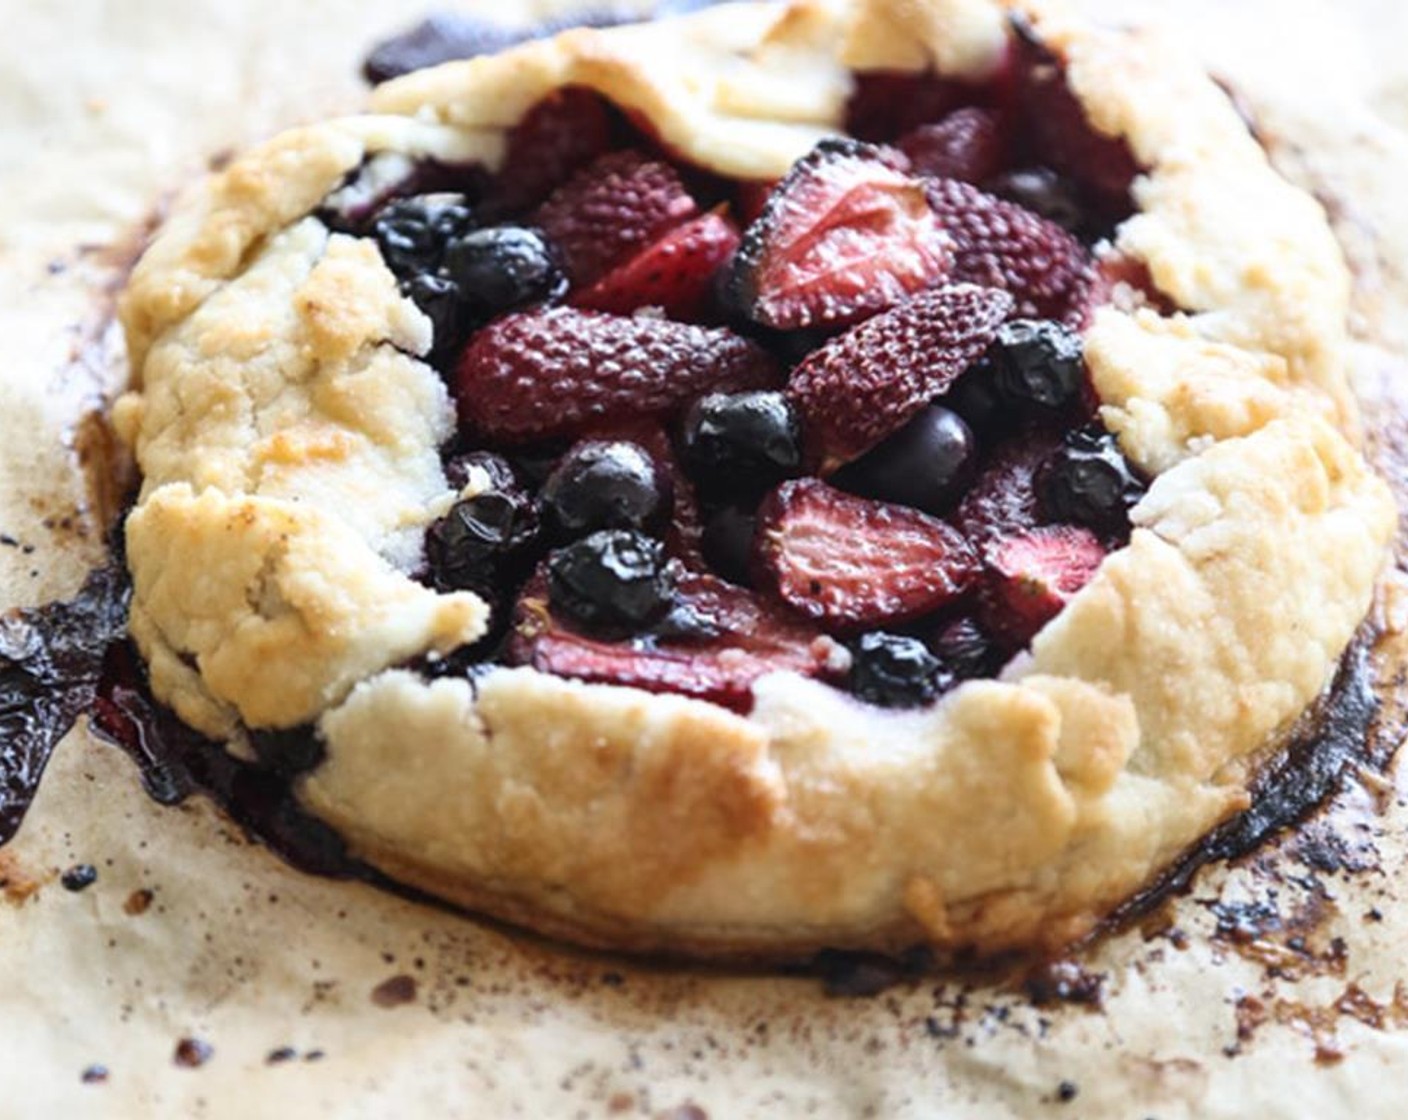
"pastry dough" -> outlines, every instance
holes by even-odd
[[[471,594],[434,595],[408,576],[421,532],[453,500],[436,454],[454,419],[438,375],[421,361],[430,333],[371,247],[306,217],[368,154],[386,150],[498,166],[505,130],[552,88],[585,85],[644,117],[683,156],[732,177],[773,178],[839,124],[853,68],[921,69],[979,78],[999,63],[1006,12],[991,0],[858,0],[853,5],[730,6],[678,21],[601,32],[575,31],[501,55],[414,74],[377,90],[371,115],[300,129],[244,156],[185,199],[136,271],[122,304],[135,378],[115,417],[137,455],[144,483],[126,532],[135,592],[132,623],[157,695],[204,733],[238,741],[242,728],[318,723],[327,755],[299,792],[371,864],[438,895],[586,942],[683,953],[785,955],[828,945],[896,949],[917,941],[987,951],[1079,936],[1245,800],[1256,766],[1322,691],[1368,608],[1396,518],[1389,495],[1352,446],[1357,420],[1346,377],[1348,275],[1318,206],[1278,177],[1216,86],[1154,39],[1066,24],[1031,4],[1042,34],[1067,56],[1072,85],[1097,130],[1124,137],[1146,171],[1117,242],[1186,314],[1102,308],[1085,338],[1092,378],[1126,455],[1156,479],[1133,515],[1135,534],[999,681],[968,682],[924,712],[884,712],[787,673],[764,678],[748,718],[705,703],[503,668],[476,679],[427,681],[395,665],[472,640],[485,627],[485,605]]]

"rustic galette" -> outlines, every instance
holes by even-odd
[[[114,413],[144,478],[125,528],[136,637],[156,696],[198,731],[248,755],[254,732],[317,741],[294,780],[300,801],[374,868],[444,898],[588,943],[690,954],[780,956],[823,947],[1001,949],[1078,937],[1246,802],[1253,777],[1324,690],[1369,608],[1396,512],[1355,448],[1356,407],[1346,378],[1347,273],[1319,207],[1278,177],[1221,90],[1154,39],[1080,26],[990,0],[731,5],[673,21],[562,36],[404,76],[375,90],[371,114],[295,130],[236,160],[181,203],[136,270],[122,302],[134,383]]]

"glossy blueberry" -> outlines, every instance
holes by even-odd
[[[444,468],[447,480],[454,489],[461,490],[473,483],[477,489],[491,488],[503,490],[517,487],[517,479],[514,469],[504,457],[488,451],[476,450],[454,456],[446,461]]]
[[[1085,225],[1086,216],[1080,203],[1078,191],[1073,183],[1048,168],[1034,167],[1007,171],[986,182],[984,190],[1012,202],[1072,232],[1078,232]]]
[[[1060,448],[1044,463],[1035,476],[1034,485],[1042,515],[1050,521],[1076,523],[1105,535],[1120,534],[1128,530],[1128,511],[1144,494],[1145,488],[1121,453],[1113,435],[1099,428],[1084,428],[1068,432]]]
[[[429,194],[395,200],[383,207],[373,220],[372,233],[389,268],[403,281],[439,270],[449,242],[473,228],[473,214],[463,195],[455,194]]]
[[[1000,668],[1003,660],[1000,652],[983,629],[972,618],[960,618],[948,623],[939,630],[933,642],[933,650],[945,667],[955,678],[962,679],[990,676]]]
[[[543,519],[554,534],[563,539],[580,537],[600,529],[634,529],[657,533],[668,520],[671,504],[669,485],[650,454],[638,444],[626,441],[589,440],[572,447],[548,476],[539,497]]]
[[[711,496],[755,497],[799,470],[802,458],[800,426],[795,410],[780,392],[759,390],[735,393],[712,393],[696,401],[685,416],[680,453],[685,467],[701,492]]]
[[[700,544],[705,560],[718,575],[732,583],[747,586],[751,583],[750,560],[756,528],[756,517],[751,509],[729,505],[716,510],[705,524]]]
[[[879,706],[893,708],[916,707],[935,700],[953,681],[938,658],[918,638],[883,632],[872,632],[862,636],[852,648],[851,691],[861,699]]]
[[[462,499],[430,527],[426,539],[426,553],[433,581],[440,590],[471,589],[493,593],[506,575],[511,575],[530,558],[539,536],[538,521],[532,500],[519,488],[511,486],[491,486],[472,497]]]
[[[994,365],[985,357],[965,371],[938,403],[960,416],[972,432],[980,436],[988,436],[1001,429],[1004,416],[1003,404],[996,387]]]
[[[440,349],[453,345],[465,332],[465,314],[458,287],[454,282],[434,273],[422,273],[410,277],[402,282],[402,290],[431,321],[435,346]]]
[[[586,632],[605,637],[621,637],[637,633],[668,612],[674,597],[673,579],[665,561],[663,543],[635,530],[600,530],[553,553],[548,562],[549,601],[552,610]]]
[[[994,384],[1002,404],[1020,415],[1042,419],[1051,419],[1070,411],[1080,402],[1084,382],[1083,351],[1079,335],[1069,328],[1051,320],[1012,320],[1002,325],[989,355],[994,370]]]
[[[545,239],[538,231],[522,227],[505,225],[472,231],[450,242],[444,257],[445,274],[458,285],[463,299],[476,316],[486,319],[506,310],[559,295],[565,288],[565,280]]]
[[[833,480],[837,486],[863,496],[913,507],[938,516],[945,513],[963,493],[974,472],[977,450],[972,430],[954,411],[932,404],[875,448],[837,474]]]

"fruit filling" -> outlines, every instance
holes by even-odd
[[[926,75],[858,74],[843,136],[821,142],[776,183],[729,182],[680,160],[645,129],[588,91],[569,88],[538,104],[511,133],[500,172],[429,165],[407,169],[398,185],[348,183],[324,208],[330,224],[374,239],[387,266],[434,325],[433,361],[458,408],[458,434],[443,454],[456,502],[426,533],[423,580],[440,589],[473,589],[492,605],[491,633],[429,671],[473,674],[486,664],[528,665],[563,676],[688,695],[747,711],[755,680],[779,670],[809,675],[884,708],[923,706],[964,680],[998,673],[1125,542],[1144,483],[1102,425],[1083,359],[1081,329],[1117,285],[1139,289],[1139,268],[1117,260],[1108,237],[1129,211],[1135,165],[1124,144],[1092,132],[1054,54],[1022,30],[995,79],[979,87]]]

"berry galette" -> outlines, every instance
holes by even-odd
[[[131,622],[155,695],[193,728],[246,756],[301,737],[296,796],[372,867],[442,897],[591,944],[702,955],[789,955],[824,947],[1000,950],[1079,937],[1247,802],[1254,776],[1324,690],[1369,609],[1396,513],[1357,451],[1346,365],[1347,272],[1316,203],[1279,178],[1220,89],[1156,42],[986,0],[803,2],[730,6],[656,24],[577,32],[403,76],[376,89],[371,113],[289,132],[234,162],[183,201],[136,270],[122,302],[134,383],[114,414],[144,479],[125,531],[134,592]]]

